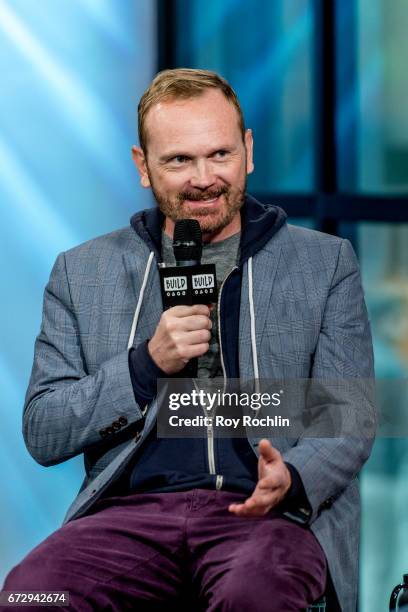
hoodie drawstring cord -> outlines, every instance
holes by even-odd
[[[254,307],[253,292],[252,258],[253,257],[249,257],[248,262],[248,292],[250,312],[250,321],[251,343],[252,350],[253,368],[254,373],[255,385],[258,386],[259,374],[256,340],[255,315]]]
[[[133,345],[133,343],[137,325],[142,303],[145,290],[150,270],[154,255],[154,251],[151,251],[148,259],[144,276],[143,281],[138,300],[134,315],[131,329],[128,342],[128,351]]]

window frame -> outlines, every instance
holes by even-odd
[[[314,115],[313,120],[316,137],[314,151],[315,190],[308,192],[253,192],[254,197],[264,202],[278,202],[290,217],[313,219],[316,229],[335,235],[340,235],[340,224],[366,221],[394,223],[408,222],[408,193],[395,194],[350,192],[340,191],[338,185],[338,169],[337,165],[338,151],[336,143],[336,112],[337,108],[336,81],[339,66],[338,49],[336,45],[336,17],[338,8],[337,3],[324,0],[313,0],[314,20],[314,97]],[[177,36],[176,9],[177,0],[158,0],[157,7],[158,51],[158,71],[176,67],[175,46],[174,42]],[[356,79],[355,56],[347,64],[347,78]],[[355,147],[351,146],[351,167],[355,167],[356,155]],[[356,249],[355,232],[351,231],[348,236]],[[354,3],[345,3],[347,11],[356,11]],[[355,24],[355,14],[350,14],[348,23]],[[349,40],[355,39],[352,32]]]

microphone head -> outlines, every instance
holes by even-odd
[[[175,255],[176,262],[183,262],[191,261],[199,263],[201,261],[202,251],[202,235],[200,226],[198,221],[194,219],[185,219],[176,221],[174,230],[173,243],[174,257]]]

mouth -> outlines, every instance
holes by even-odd
[[[219,203],[222,196],[223,195],[219,195],[219,196],[212,198],[208,199],[196,200],[189,200],[187,199],[183,201],[191,207],[210,208],[216,207]]]

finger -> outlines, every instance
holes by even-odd
[[[274,497],[273,493],[270,491],[263,493],[259,494],[258,492],[254,491],[254,493],[241,504],[231,504],[234,505],[239,506],[243,509],[250,510],[264,508],[270,504],[273,503]]]
[[[197,344],[207,343],[210,341],[211,335],[210,331],[207,329],[198,329],[200,330],[186,332],[183,336],[183,343],[187,346],[191,346]]]
[[[287,481],[290,474],[285,464],[282,459],[274,461],[265,461],[263,458],[258,461],[258,486],[262,481],[262,487],[264,482],[270,487],[273,488],[279,486]]]
[[[184,331],[207,330],[212,330],[212,322],[210,318],[204,315],[191,315],[193,316],[184,317],[180,319],[180,323]]]
[[[264,439],[259,442],[258,449],[260,454],[260,458],[262,458],[268,462],[279,460],[281,456],[278,450],[274,448],[268,440]]]
[[[286,495],[292,484],[292,479],[289,471],[286,465],[283,463],[268,463],[264,469],[260,471],[259,479],[256,488],[253,493],[258,492],[264,493],[270,491],[274,492],[282,496]]]
[[[265,506],[274,503],[277,499],[281,497],[281,487],[266,488],[264,489],[259,488],[259,482],[252,494],[243,504],[250,508],[250,507],[261,506]]]
[[[255,491],[254,490],[253,495],[258,492],[264,494],[265,491],[274,491],[279,488],[283,482],[283,479],[279,473],[275,475],[269,475],[262,478],[258,481]]]
[[[204,315],[208,317],[210,313],[210,310],[208,306],[203,304],[196,304],[191,306],[183,305],[174,306],[166,311],[169,314],[173,315],[177,317],[185,317],[193,315]]]
[[[248,517],[263,516],[269,512],[272,509],[276,502],[272,499],[269,503],[260,503],[253,499],[254,498],[250,498],[241,504],[231,504],[228,508],[228,510],[238,516],[246,516]]]
[[[233,512],[237,514],[241,514],[241,515],[255,507],[254,500],[253,502],[252,498],[248,498],[245,502],[241,503],[234,503],[230,504],[228,508],[230,512]]]
[[[265,505],[271,503],[276,499],[282,497],[284,493],[284,487],[280,484],[272,483],[270,481],[260,484],[258,481],[256,488],[253,492],[250,499],[251,499],[257,504]]]
[[[196,357],[200,357],[206,353],[209,349],[209,343],[199,343],[201,344],[196,344],[186,347],[183,352],[183,356],[180,358],[187,362],[191,359]]]

